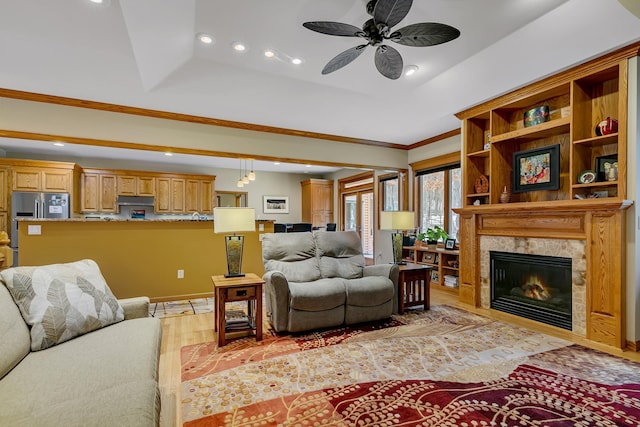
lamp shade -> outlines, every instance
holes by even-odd
[[[255,231],[255,208],[217,207],[216,207],[214,210],[214,233],[232,233],[248,231]]]
[[[415,228],[414,216],[414,212],[410,211],[382,211],[380,219],[380,230],[409,230]]]

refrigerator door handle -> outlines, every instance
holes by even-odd
[[[36,200],[34,202],[34,214],[35,212],[34,218],[39,218],[39,202],[40,201]]]
[[[45,200],[41,201],[41,211],[39,217],[40,218],[45,218],[45,211],[46,213],[45,204]]]

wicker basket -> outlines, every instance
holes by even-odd
[[[475,182],[474,189],[476,193],[488,193],[489,191],[489,179],[488,177],[484,175],[479,175],[481,176],[477,178]]]

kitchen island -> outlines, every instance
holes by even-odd
[[[69,219],[18,219],[19,248],[18,257],[20,265],[38,265],[69,262],[89,258],[97,262],[108,284],[117,298],[125,298],[144,295],[150,297],[153,302],[208,297],[212,296],[211,276],[227,273],[224,234],[213,234],[213,220],[167,219],[104,219],[73,218]],[[260,234],[273,231],[273,221],[256,221],[256,232],[243,232],[245,240],[242,270],[260,275],[264,273]],[[178,270],[184,270],[184,278],[178,278]]]

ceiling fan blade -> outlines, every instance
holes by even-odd
[[[364,44],[349,49],[339,54],[328,62],[322,71],[322,75],[328,74],[337,70],[345,66],[353,61],[364,51],[367,46],[368,45]]]
[[[355,26],[348,24],[336,22],[326,21],[314,21],[303,23],[303,26],[308,29],[321,33],[330,35],[350,37],[358,37],[362,30]]]
[[[453,27],[445,24],[437,23],[417,23],[402,28],[392,33],[389,37],[389,39],[402,45],[420,47],[437,45],[448,42],[455,39],[460,36],[460,31]]]
[[[397,79],[402,75],[403,65],[403,61],[399,52],[395,49],[386,45],[379,45],[375,54],[375,65],[379,72],[386,77],[393,80]]]
[[[412,5],[413,0],[377,0],[373,13],[374,23],[379,24],[384,23],[390,28],[402,21],[408,13]]]

